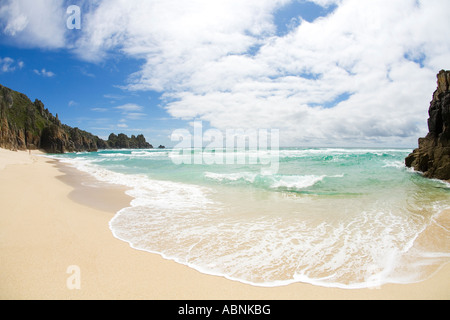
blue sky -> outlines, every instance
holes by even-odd
[[[450,3],[445,0],[399,0],[394,2],[385,0],[304,0],[201,0],[129,1],[115,0],[71,1],[49,0],[4,0],[0,5],[0,84],[42,100],[52,113],[58,114],[63,123],[86,130],[105,138],[111,133],[144,134],[152,144],[171,146],[170,135],[175,129],[192,128],[193,121],[203,121],[204,126],[221,129],[280,129],[281,146],[416,146],[418,137],[425,135],[428,105],[436,85],[435,76],[440,69],[450,69],[450,24],[445,13],[450,11]],[[67,30],[67,7],[74,4],[81,7],[81,30]]]
[[[0,48],[2,53],[5,57],[14,57],[13,71],[0,73],[0,83],[17,91],[25,93],[31,100],[40,99],[53,114],[58,113],[59,117],[63,123],[86,130],[107,139],[110,133],[143,134],[150,140],[156,143],[169,143],[167,137],[172,129],[186,125],[181,121],[170,117],[164,109],[160,101],[161,93],[152,91],[140,92],[132,92],[119,88],[124,85],[128,75],[139,69],[139,61],[122,57],[109,60],[104,63],[93,63],[80,60],[74,55],[65,49],[51,50],[44,50],[37,48],[17,48],[3,43]],[[19,62],[23,62],[23,67],[16,66]],[[45,69],[48,74],[43,73],[41,69]]]

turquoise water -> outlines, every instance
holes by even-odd
[[[120,210],[109,224],[115,237],[129,243],[134,248],[158,254],[206,273],[223,276],[233,280],[260,286],[276,286],[299,282],[304,282],[329,287],[352,288],[376,287],[388,283],[408,283],[424,280],[443,265],[450,261],[450,227],[442,211],[450,208],[450,187],[447,183],[423,178],[420,174],[405,168],[404,159],[412,150],[405,149],[285,148],[275,152],[263,151],[256,156],[253,151],[243,150],[230,152],[242,161],[228,161],[208,161],[213,154],[207,152],[202,159],[200,150],[189,150],[185,164],[180,164],[180,154],[174,150],[107,150],[94,153],[67,154],[55,157],[93,175],[97,180],[128,186],[128,192],[134,199],[130,207]],[[270,161],[252,161],[265,159]]]

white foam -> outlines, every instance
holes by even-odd
[[[248,182],[253,183],[258,175],[253,173],[247,172],[236,173],[224,174],[208,172],[204,172],[204,176],[209,179],[218,181],[222,182],[223,181],[236,181],[243,180]]]
[[[382,167],[386,168],[390,167],[399,168],[405,168],[406,166],[404,161],[396,161],[394,160],[392,161],[387,160],[383,162],[386,164]]]
[[[101,158],[120,158],[131,157],[131,155],[130,154],[122,153],[100,153],[97,155]]]
[[[315,155],[330,155],[330,156],[358,154],[362,155],[365,154],[374,154],[380,156],[384,154],[390,154],[407,153],[413,151],[410,149],[356,149],[334,148],[322,148],[318,149],[306,149],[280,150],[280,158],[288,157],[305,157]]]
[[[271,185],[271,188],[275,189],[282,188],[301,190],[312,186],[321,181],[327,176],[325,175],[320,176],[310,175],[303,176],[281,176],[274,181]]]
[[[193,208],[202,207],[211,202],[206,195],[208,189],[203,187],[175,182],[165,181],[153,180],[144,175],[136,175],[124,174],[111,171],[94,164],[95,160],[88,160],[85,158],[78,158],[74,159],[59,159],[63,162],[70,164],[79,170],[88,173],[101,182],[125,186],[131,189],[126,193],[135,198],[132,203],[133,206],[144,205],[166,209],[179,207],[188,208]]]
[[[352,217],[346,222],[336,224],[325,222],[314,225],[306,221],[292,220],[289,224],[277,217],[262,217],[250,220],[240,217],[229,217],[219,213],[210,218],[205,211],[198,210],[186,215],[174,208],[177,214],[167,210],[149,209],[135,204],[134,208],[124,209],[111,223],[115,236],[130,243],[135,248],[146,251],[159,253],[167,258],[189,266],[205,273],[224,276],[230,279],[263,287],[278,286],[300,281],[328,287],[353,288],[362,288],[397,281],[411,281],[411,278],[392,278],[403,251],[409,250],[409,240],[414,238],[417,233],[408,223],[408,219],[387,213],[373,211]],[[408,226],[399,233],[393,229],[403,227],[404,223]]]
[[[450,183],[446,181],[434,179],[433,180],[443,185],[444,187],[449,188],[450,188]]]
[[[133,157],[134,158],[167,158],[169,157],[169,153],[168,151],[164,151],[156,150],[154,151],[135,151],[131,152],[131,154]]]
[[[311,187],[327,178],[343,178],[345,174],[330,176],[324,175],[320,176],[312,175],[261,175],[249,172],[229,173],[226,174],[209,172],[204,173],[205,178],[220,182],[233,182],[244,181],[250,183],[256,183],[257,178],[260,178],[259,182],[261,187],[264,185],[271,189],[302,190],[306,188]]]

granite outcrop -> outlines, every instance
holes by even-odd
[[[425,177],[443,180],[450,180],[450,71],[441,70],[437,76],[437,89],[433,95],[433,99],[430,103],[428,124],[429,132],[426,137],[419,139],[419,147],[411,154],[406,158],[405,163],[407,167],[414,168],[415,170],[423,173]]]

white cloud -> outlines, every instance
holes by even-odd
[[[78,105],[78,103],[76,101],[72,100],[70,100],[68,104],[69,107],[73,107]]]
[[[116,107],[114,109],[120,110],[125,112],[142,111],[144,108],[142,106],[135,104],[130,104],[132,103],[128,104],[127,104]]]
[[[85,15],[85,23],[83,29],[85,36],[78,42],[78,53],[86,59],[95,60],[104,57],[108,50],[120,48],[127,55],[143,57],[147,60],[147,67],[153,69],[159,62],[163,63],[160,69],[154,70],[160,79],[165,73],[169,77],[179,74],[186,74],[189,70],[206,61],[231,53],[244,53],[251,45],[259,43],[257,38],[268,32],[274,31],[275,27],[272,22],[271,11],[281,3],[286,3],[290,0],[249,0],[245,1],[231,0],[202,0],[182,1],[178,0],[150,1],[139,1],[110,0],[100,1],[96,11]],[[153,82],[149,79],[142,85],[160,88],[168,83],[163,79]],[[136,74],[135,86],[141,86],[144,74]],[[183,69],[170,68],[169,61],[179,66],[184,65]]]
[[[0,32],[20,45],[44,48],[61,48],[65,46],[65,34],[67,30],[65,26],[65,14],[64,1],[56,0],[3,0],[0,5]]]
[[[92,108],[91,110],[95,112],[106,112],[109,110],[106,108]]]
[[[17,69],[22,69],[24,66],[24,62],[22,61],[17,61],[17,62],[13,59],[9,57],[1,58],[0,56],[0,73],[14,72]]]
[[[82,33],[73,50],[82,59],[98,62],[107,60],[110,53],[119,53],[143,62],[139,70],[130,75],[124,88],[131,91],[152,90],[163,92],[163,104],[171,116],[188,120],[198,119],[208,121],[216,128],[279,128],[284,144],[416,144],[418,136],[425,134],[428,104],[436,85],[435,75],[441,69],[450,69],[450,40],[448,36],[450,4],[449,0],[309,0],[324,7],[337,6],[334,12],[311,23],[301,20],[299,25],[294,24],[286,35],[278,37],[273,15],[280,7],[298,0],[191,0],[155,0],[151,1],[97,0],[83,10]],[[25,10],[19,10],[12,0],[0,8],[0,17],[5,17],[6,10],[11,15],[3,32],[31,35],[33,27],[38,25]],[[126,119],[144,118],[143,107],[131,103],[115,108],[123,113]],[[62,35],[56,43],[64,45],[64,33],[51,27],[47,37]],[[62,5],[52,2],[52,7],[55,11]],[[21,0],[20,5],[33,2]]]
[[[450,68],[450,43],[444,32],[450,28],[445,15],[449,8],[449,2],[436,0],[426,1],[349,0],[345,1],[313,1],[321,5],[340,4],[331,16],[309,23],[305,21],[283,38],[274,36],[271,15],[277,3],[262,2],[258,8],[227,2],[232,10],[218,6],[222,15],[215,17],[213,7],[208,13],[200,12],[191,20],[182,14],[192,12],[181,3],[174,16],[164,10],[158,11],[167,23],[152,18],[151,9],[136,10],[128,5],[120,9],[120,1],[115,3],[114,11],[102,11],[94,22],[126,12],[115,26],[111,24],[83,40],[104,54],[109,49],[118,47],[129,56],[142,58],[146,60],[140,71],[130,77],[129,90],[163,90],[168,112],[173,116],[188,120],[196,118],[211,122],[212,126],[223,129],[233,127],[281,128],[285,142],[295,144],[308,142],[320,144],[333,143],[371,143],[415,144],[418,135],[425,133],[428,103],[435,86],[435,74],[442,68]],[[249,49],[256,45],[262,46],[256,55],[249,54]],[[334,106],[333,101],[342,96],[350,98]],[[237,10],[241,15],[235,19],[228,18]],[[239,19],[253,15],[259,19]]]
[[[131,120],[138,120],[142,119],[147,116],[145,113],[139,112],[144,110],[144,107],[141,106],[136,104],[128,103],[130,104],[121,105],[123,106],[114,107],[114,109],[122,111],[122,113],[125,117],[126,119]]]
[[[14,70],[12,66],[12,65],[14,62],[14,60],[8,57],[4,57],[6,58],[0,58],[1,68],[2,72],[10,72]]]
[[[122,128],[126,128],[125,126],[125,122],[129,120],[139,120],[144,118],[148,115],[140,111],[144,111],[144,107],[141,106],[136,104],[129,103],[124,105],[118,106],[113,108],[114,110],[118,110],[125,117],[120,120],[122,124]],[[91,110],[95,112],[106,112],[112,109],[104,108],[92,108]]]
[[[55,76],[56,76],[56,74],[50,71],[48,71],[44,68],[45,69],[39,70],[35,69],[33,70],[36,75],[37,73],[37,75],[49,78],[51,78]]]

